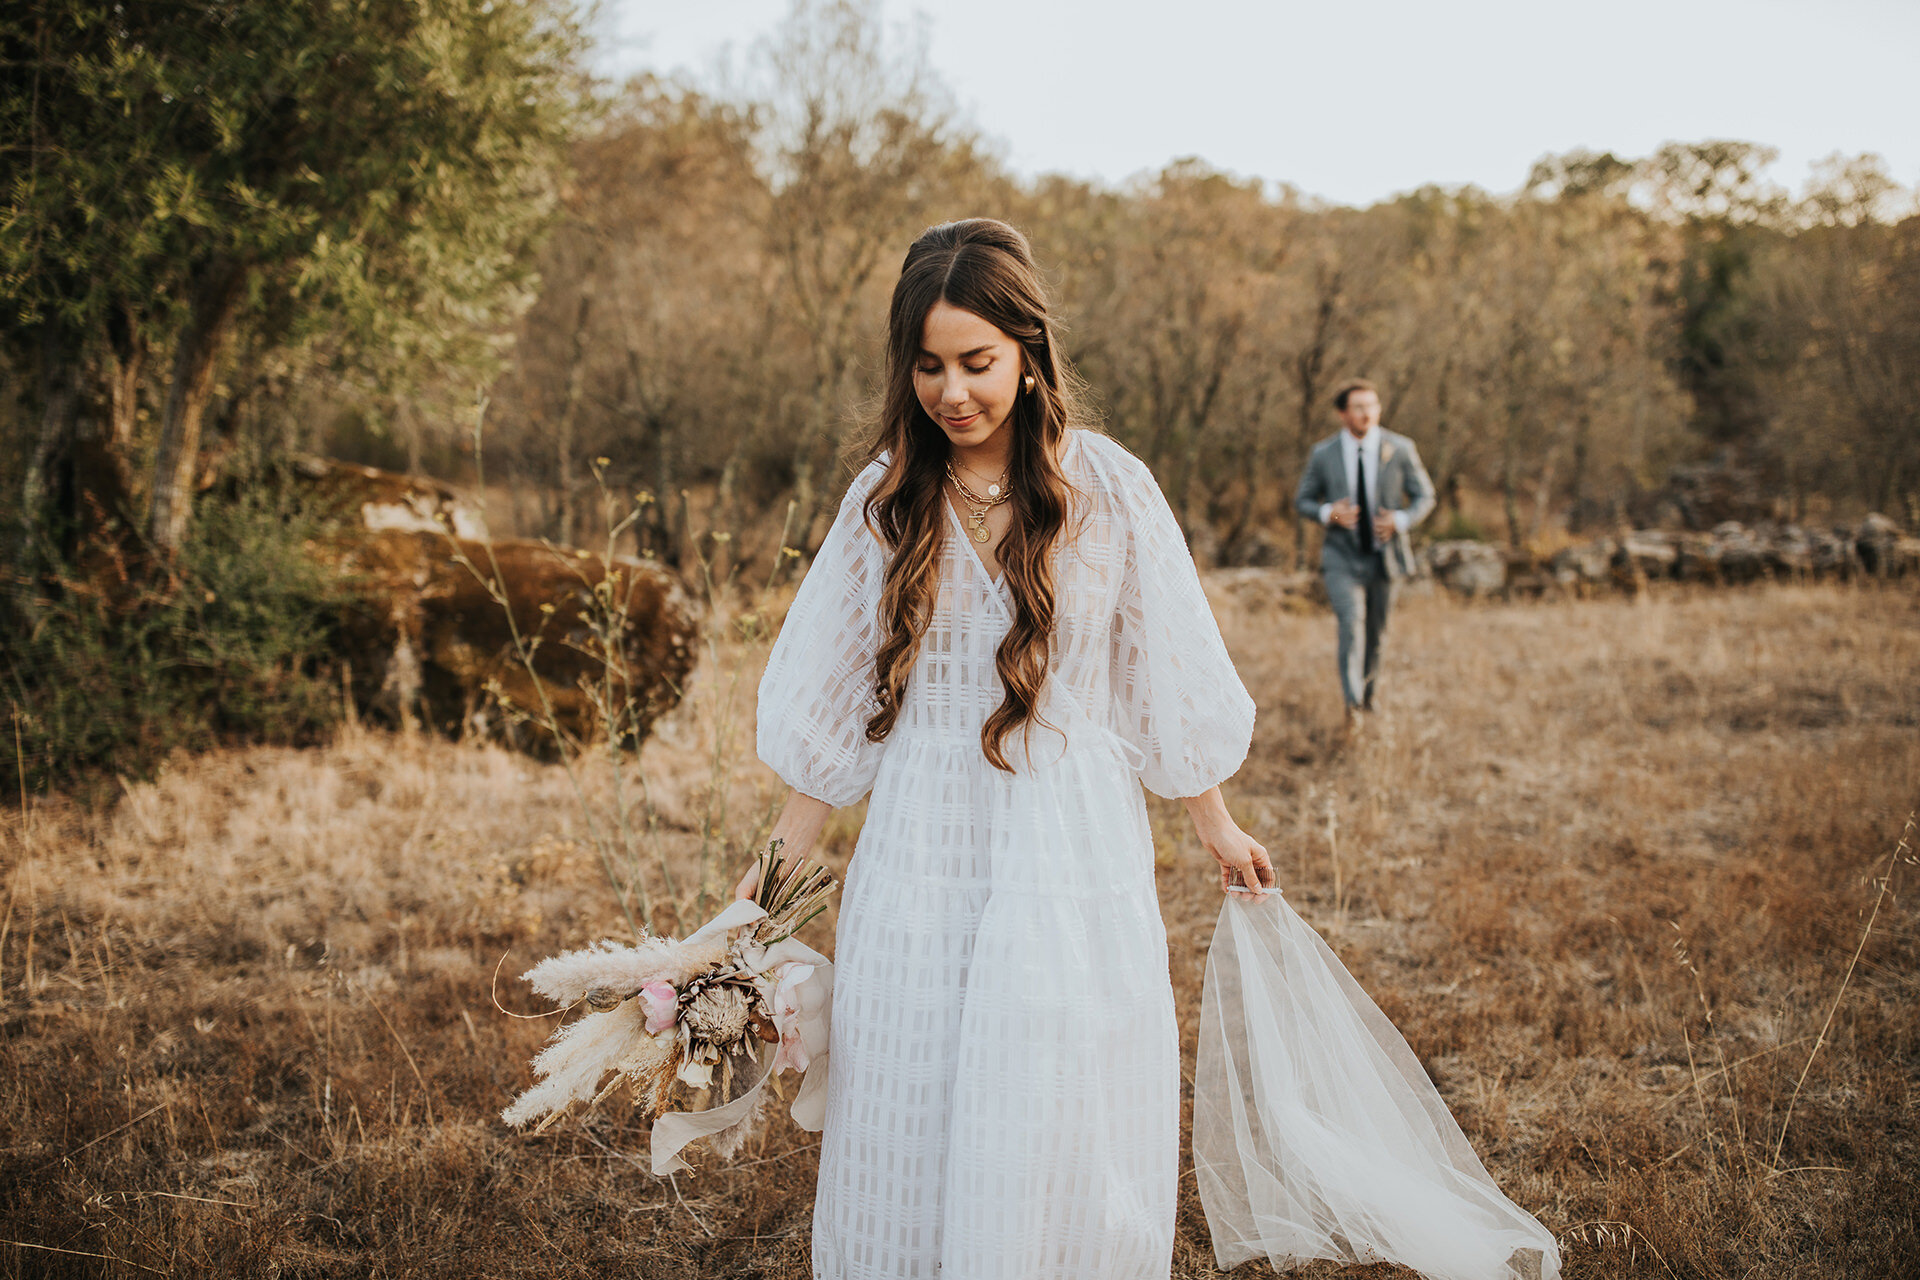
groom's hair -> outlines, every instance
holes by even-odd
[[[1363,378],[1353,378],[1344,382],[1336,389],[1332,402],[1337,411],[1345,411],[1349,395],[1356,391],[1371,391],[1378,395],[1377,389],[1371,381]]]

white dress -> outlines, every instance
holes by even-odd
[[[1165,937],[1154,887],[1152,845],[1141,785],[1167,797],[1198,795],[1234,773],[1247,753],[1255,709],[1228,657],[1179,529],[1148,467],[1106,436],[1074,430],[1063,447],[1063,470],[1082,496],[1055,551],[1057,616],[1041,727],[1008,741],[1011,775],[985,761],[979,727],[1003,697],[993,658],[1012,616],[1010,593],[987,572],[951,507],[935,605],[894,731],[881,745],[866,742],[886,550],[862,521],[864,501],[885,467],[876,461],[855,479],[782,627],[759,691],[758,751],[795,790],[842,807],[873,791],[839,907],[827,1106],[813,1226],[813,1269],[819,1280],[932,1277],[948,1280],[1164,1280],[1170,1269],[1178,1166],[1178,1043]]]

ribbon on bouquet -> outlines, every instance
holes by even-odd
[[[819,1131],[824,1125],[833,966],[824,956],[791,936],[761,950],[753,960],[753,973],[765,973],[789,962],[809,966],[811,971],[792,991],[797,1013],[794,1025],[809,1059],[790,1109],[793,1121],[804,1130]],[[657,1117],[651,1131],[651,1170],[657,1176],[691,1168],[678,1154],[692,1141],[727,1130],[751,1117],[781,1055],[772,1052],[757,1080],[745,1093],[723,1105],[694,1112],[666,1112]],[[759,920],[767,914],[756,902],[738,899],[687,939],[689,943],[714,937]]]

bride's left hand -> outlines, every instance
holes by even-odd
[[[1217,787],[1202,795],[1186,799],[1185,804],[1195,824],[1196,834],[1206,852],[1219,864],[1222,892],[1232,892],[1236,884],[1242,884],[1256,900],[1263,900],[1267,891],[1276,889],[1277,879],[1264,847],[1241,830],[1228,814]]]

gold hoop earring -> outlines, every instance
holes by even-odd
[[[1035,385],[1035,378],[1031,375],[1026,375],[1024,379],[1024,390],[1029,393],[1033,392]]]

